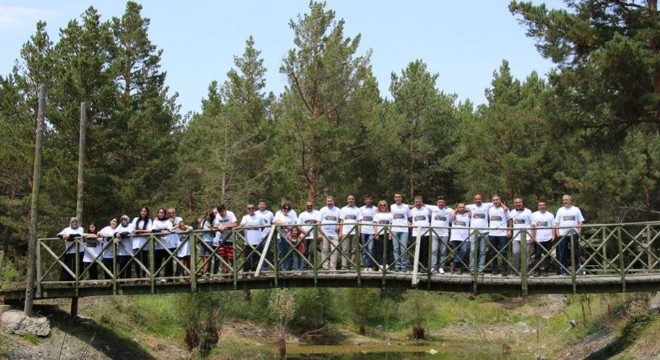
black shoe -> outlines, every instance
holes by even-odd
[[[499,275],[499,271],[497,270],[493,270],[492,272],[492,276],[496,276]]]
[[[508,272],[504,271],[503,273],[502,271],[502,276],[504,277],[508,277],[509,276]]]

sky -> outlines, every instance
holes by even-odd
[[[490,86],[493,74],[506,58],[514,76],[522,81],[534,71],[544,77],[554,65],[539,54],[535,47],[535,40],[525,36],[526,30],[508,10],[508,0],[447,1],[433,0],[326,0],[326,9],[335,10],[336,18],[345,20],[344,36],[352,38],[361,33],[361,41],[357,55],[363,55],[371,48],[371,65],[379,84],[381,96],[391,98],[388,90],[393,72],[400,74],[410,62],[420,59],[426,63],[428,71],[438,75],[437,88],[445,93],[457,95],[459,102],[468,99],[477,104],[485,103],[484,91]],[[201,100],[206,97],[209,84],[214,80],[224,83],[228,71],[234,67],[233,57],[243,55],[246,38],[253,36],[266,68],[267,90],[280,95],[286,84],[286,79],[279,69],[288,50],[294,47],[290,21],[309,11],[309,0],[200,0],[196,1],[138,0],[143,7],[142,16],[150,19],[149,38],[162,51],[161,69],[167,72],[166,84],[172,93],[178,92],[182,113],[201,111]],[[9,75],[22,47],[35,32],[37,20],[46,21],[48,34],[55,43],[59,37],[59,32],[71,19],[77,19],[90,6],[95,7],[105,20],[121,16],[125,9],[125,1],[111,0],[0,0],[0,75]],[[562,0],[532,0],[536,4],[545,3],[548,8],[563,8]]]

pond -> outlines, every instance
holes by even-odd
[[[534,358],[534,354],[529,353],[521,354],[504,354],[509,352],[501,347],[493,344],[484,344],[469,340],[464,342],[425,343],[421,345],[398,344],[386,345],[298,345],[292,344],[288,345],[286,359],[307,360],[339,360],[358,359],[362,360],[383,359],[424,359],[453,360],[479,359],[487,360],[504,358],[509,359],[525,359]],[[278,358],[278,349],[271,346],[254,351],[247,351],[240,354],[233,354],[240,359],[271,359]]]

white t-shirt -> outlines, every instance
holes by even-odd
[[[509,212],[504,210],[502,206],[497,207],[493,206],[488,210],[489,228],[489,235],[494,236],[507,236],[507,228],[509,217]]]
[[[360,212],[360,208],[354,205],[350,206],[347,205],[342,208],[341,211],[343,222],[342,236],[354,236],[357,232],[357,225],[358,219]]]
[[[537,211],[532,214],[532,223],[536,230],[536,235],[535,240],[538,242],[545,242],[549,241],[553,238],[554,224],[554,215],[548,211]]]
[[[125,227],[120,223],[115,229],[115,236],[120,239],[120,243],[117,247],[117,256],[127,256],[133,254],[133,241],[132,236],[133,232],[133,228],[131,223],[127,223]]]
[[[319,215],[318,219],[319,223],[324,224],[329,224],[321,226],[321,229],[326,236],[338,237],[338,234],[336,230],[337,224],[343,221],[341,211],[338,207],[334,206],[330,208],[326,206],[319,211]]]
[[[303,211],[298,215],[297,224],[301,225],[302,229],[306,232],[306,239],[312,239],[314,236],[313,226],[312,225],[317,223],[319,214],[318,210],[314,209],[310,211],[306,211],[308,210]]]
[[[374,234],[373,224],[375,215],[377,212],[377,208],[374,204],[368,207],[365,205],[360,208],[360,212],[358,217],[358,221],[361,225],[361,231],[360,229],[361,234],[366,234],[370,235]]]
[[[191,255],[190,250],[190,243],[195,240],[190,236],[193,230],[192,226],[188,225],[186,230],[177,229],[176,232],[179,239],[179,243],[177,253],[177,257],[185,257]]]
[[[79,239],[82,239],[82,235],[84,232],[82,227],[78,226],[75,230],[70,227],[67,227],[58,233],[57,236],[69,235],[73,235],[75,234],[79,235]],[[76,241],[72,240],[65,240],[65,248],[68,249],[65,253],[72,254],[82,251],[82,247],[74,245]]]
[[[393,223],[393,217],[391,213],[387,212],[377,212],[374,217],[373,222],[377,230],[377,235],[383,235],[385,231],[385,228]],[[391,229],[392,228],[388,229],[388,233],[391,233]]]
[[[261,242],[262,236],[262,228],[267,222],[260,216],[255,213],[254,215],[247,214],[243,216],[240,225],[244,228],[244,232],[245,238],[248,243],[253,246],[257,246]]]
[[[488,213],[493,204],[489,202],[487,203],[482,203],[479,207],[475,204],[470,204],[466,206],[466,209],[471,212],[471,228],[477,230],[482,234],[487,235],[489,231]]]
[[[256,211],[256,214],[262,217],[265,221],[265,225],[263,229],[262,230],[262,237],[266,237],[270,233],[271,225],[273,221],[274,217],[274,215],[271,211],[267,209],[263,211],[259,210]]]
[[[396,204],[391,204],[390,209],[393,219],[393,226],[391,230],[393,232],[408,232],[408,219],[412,218],[408,204],[398,204],[394,203]]]
[[[107,248],[103,253],[103,258],[108,259],[113,258],[114,254],[114,245],[106,245],[110,242],[112,242],[112,238],[115,232],[115,228],[113,228],[109,225],[99,231],[97,234],[98,237],[103,240],[103,246]]]
[[[416,237],[419,236],[427,236],[430,223],[430,212],[425,206],[419,207],[421,208],[413,207],[410,211],[412,221],[412,225],[413,227],[412,232],[412,236]],[[421,229],[421,235],[420,232],[420,227]]]
[[[89,263],[101,260],[97,257],[100,255],[103,245],[103,242],[101,237],[97,234],[97,238],[88,238],[90,239],[84,238],[83,240],[85,244],[86,249],[82,249],[84,250],[83,263]]]
[[[225,217],[221,216],[219,212],[214,221],[214,227],[221,225],[225,227],[235,223],[237,225],[238,221],[235,215],[232,211],[226,210]],[[223,232],[217,231],[214,239],[213,246],[217,247],[223,239],[225,243],[233,243],[232,228],[221,231]]]
[[[168,233],[172,231],[173,227],[172,223],[169,219],[161,220],[157,218],[153,220],[152,227],[152,231],[157,230],[163,233],[158,236],[159,240],[155,242],[155,249],[162,249],[167,247],[167,241]]]
[[[144,227],[145,221],[138,218],[140,217],[135,217],[131,223],[133,227],[133,231],[138,230],[143,230],[152,231],[152,223],[151,219],[146,219],[146,228]],[[148,234],[141,234],[139,235],[134,235],[133,240],[133,249],[139,249],[143,247],[146,243],[148,239]]]
[[[456,212],[456,219],[451,222],[451,234],[450,241],[464,241],[469,237],[470,233],[471,219],[467,212],[461,213]]]
[[[449,232],[448,228],[451,222],[451,215],[453,211],[452,209],[448,207],[440,208],[434,205],[425,205],[431,212],[431,225],[433,228],[432,236],[437,236],[444,237],[449,236]]]
[[[513,209],[509,211],[509,215],[512,222],[512,227],[514,228],[513,235],[513,241],[521,241],[520,231],[515,229],[530,229],[532,225],[532,212],[527,207],[522,210]],[[526,241],[530,244],[532,241],[531,233],[528,230],[526,236]]]
[[[559,235],[564,236],[568,234],[570,230],[574,230],[577,234],[578,230],[578,226],[585,221],[579,208],[572,205],[568,207],[563,206],[558,209],[555,218],[555,224],[559,229]]]

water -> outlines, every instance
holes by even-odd
[[[423,359],[446,360],[464,360],[468,359],[483,360],[499,359],[503,358],[510,359],[532,359],[534,354],[517,354],[504,355],[501,347],[493,344],[481,344],[471,340],[465,342],[437,343],[418,345],[368,345],[364,346],[354,345],[288,345],[286,359],[305,360],[370,360]],[[279,358],[278,350],[274,348],[253,353],[249,351],[237,356],[242,359],[272,359]]]

